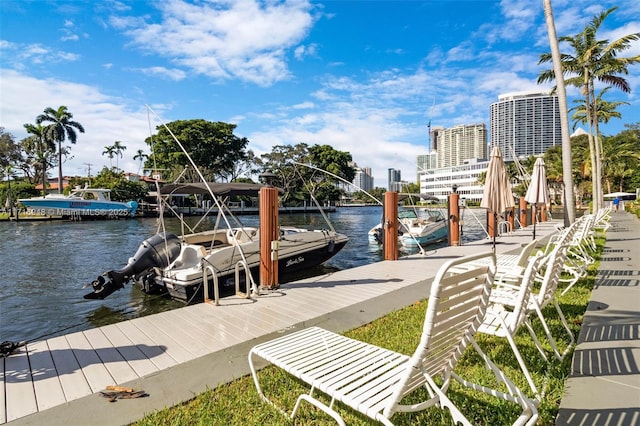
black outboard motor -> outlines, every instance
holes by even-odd
[[[154,267],[165,268],[179,256],[181,249],[181,241],[174,233],[159,233],[143,241],[135,254],[124,268],[105,272],[92,282],[93,291],[83,296],[86,299],[103,299],[117,290],[121,289],[130,279],[139,277],[143,275]]]

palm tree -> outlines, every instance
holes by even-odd
[[[76,130],[84,134],[84,129],[81,124],[73,120],[73,115],[68,111],[66,106],[61,106],[56,110],[50,107],[46,108],[43,113],[36,118],[36,124],[51,123],[45,127],[48,136],[50,140],[57,142],[58,164],[58,189],[59,193],[63,193],[62,182],[62,157],[63,153],[62,146],[62,142],[68,138],[73,145],[77,142],[77,135]]]
[[[106,155],[110,160],[110,168],[112,168],[112,160],[116,154],[116,150],[114,146],[105,146],[105,150],[102,153],[102,155]]]
[[[631,42],[640,39],[640,33],[634,33],[620,38],[611,42],[607,40],[597,40],[597,32],[603,22],[618,7],[613,7],[595,16],[586,28],[580,33],[572,37],[566,36],[559,39],[568,43],[575,54],[561,54],[562,73],[572,75],[566,83],[580,88],[585,98],[586,116],[589,129],[589,145],[593,172],[592,183],[594,199],[594,209],[600,209],[603,205],[601,148],[598,137],[598,122],[594,83],[598,81],[617,88],[626,93],[630,93],[630,87],[625,78],[619,76],[628,74],[628,66],[640,62],[640,55],[627,58],[620,57],[621,52],[631,47]],[[548,70],[541,73],[538,79],[538,83],[553,80],[558,73],[553,70]],[[553,58],[547,53],[541,55],[539,63],[547,62]]]
[[[25,129],[31,136],[31,140],[33,144],[33,150],[36,155],[36,162],[41,165],[42,180],[43,188],[43,198],[46,194],[47,180],[47,174],[46,172],[48,164],[47,153],[50,152],[55,151],[55,143],[50,139],[45,127],[40,124],[33,125],[33,124],[28,123],[23,125]]]
[[[147,158],[148,160],[148,155],[144,153],[143,149],[138,149],[135,156],[133,158],[134,161],[139,161],[139,167],[137,172],[138,176],[140,174],[140,170],[144,161],[146,161]]]
[[[616,110],[619,105],[629,105],[629,102],[619,101],[609,102],[603,99],[603,96],[611,87],[606,87],[598,94],[595,100],[595,108],[597,112],[597,121],[603,123],[608,123],[613,118],[621,118],[621,113]],[[574,121],[573,129],[575,129],[578,123],[587,124],[587,109],[584,98],[572,101],[577,105],[569,110],[569,112],[573,112],[572,118]]]
[[[568,110],[565,86],[562,70],[562,64],[558,41],[552,9],[551,0],[543,0],[543,5],[548,35],[550,42],[551,52],[550,56],[554,66],[553,75],[558,75],[561,77],[557,79],[557,88],[560,112],[560,120],[562,136],[562,156],[564,192],[564,199],[563,201],[565,214],[564,218],[565,226],[568,226],[575,221],[575,201],[573,188],[572,167],[571,147],[570,138],[568,127]]]
[[[126,150],[126,146],[122,145],[122,141],[115,141],[113,147],[116,158],[116,169],[120,170],[119,169],[118,162],[118,157],[122,158],[123,156],[123,151]]]

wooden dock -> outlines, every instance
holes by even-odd
[[[5,404],[0,413],[0,423],[61,425],[86,424],[128,424],[155,410],[181,403],[204,391],[250,373],[246,357],[250,347],[287,330],[316,325],[338,332],[353,328],[426,297],[431,283],[440,265],[448,259],[491,249],[492,243],[486,239],[468,245],[442,248],[393,261],[384,261],[283,285],[279,292],[248,300],[235,297],[223,299],[219,307],[204,303],[27,344],[12,355],[0,361],[0,398]],[[498,238],[495,253],[514,252],[533,239],[530,227]],[[110,402],[98,394],[110,385],[119,385],[147,391],[148,397]],[[536,235],[539,239],[554,233],[554,222],[537,224]]]

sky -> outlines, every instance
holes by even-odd
[[[552,64],[537,65],[540,54],[551,51],[541,1],[524,0],[356,1],[276,1],[238,0],[234,1],[0,0],[0,126],[20,140],[27,136],[23,124],[31,122],[48,107],[66,106],[85,131],[71,147],[71,157],[63,165],[64,175],[94,175],[104,166],[116,165],[101,153],[117,140],[127,147],[117,165],[126,172],[139,172],[139,162],[132,160],[138,150],[150,151],[144,141],[158,125],[176,120],[202,119],[236,124],[235,135],[249,139],[248,148],[258,155],[271,151],[274,145],[318,144],[349,152],[359,167],[371,167],[376,187],[387,187],[387,169],[400,169],[403,181],[416,180],[416,156],[429,153],[429,126],[451,127],[461,124],[485,123],[489,129],[489,107],[504,93],[550,89],[553,84],[537,85],[537,76]],[[552,0],[557,36],[576,35],[601,11],[620,6],[600,27],[599,38],[612,40],[640,31],[640,3],[636,0]],[[635,65],[626,77],[632,89],[630,95],[611,88],[607,100],[627,102],[618,108],[623,117],[601,126],[603,134],[613,135],[624,129],[624,124],[640,123],[640,65]],[[622,56],[640,55],[640,42],[635,42]],[[569,106],[581,96],[574,88],[568,88]]]

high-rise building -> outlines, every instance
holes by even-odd
[[[374,179],[372,175],[372,171],[370,167],[359,167],[356,165],[354,166],[356,173],[353,182],[356,192],[360,187],[360,190],[367,191],[371,191],[374,187]]]
[[[444,128],[441,126],[432,126],[434,127],[429,126],[429,133],[430,147],[429,145],[430,152],[436,152],[438,148],[438,142],[440,137],[440,133]]]
[[[520,92],[500,95],[497,102],[490,105],[490,124],[491,146],[499,146],[505,161],[512,161],[517,158],[542,155],[548,148],[562,143],[561,138],[560,115],[558,98],[547,93],[533,92]]]
[[[478,124],[460,125],[450,128],[442,129],[438,131],[437,142],[437,168],[461,165],[466,161],[472,159],[486,159],[488,156],[487,133],[486,127],[484,123]]]
[[[401,177],[401,171],[389,167],[388,172],[388,191],[395,191],[400,192],[402,188]]]

